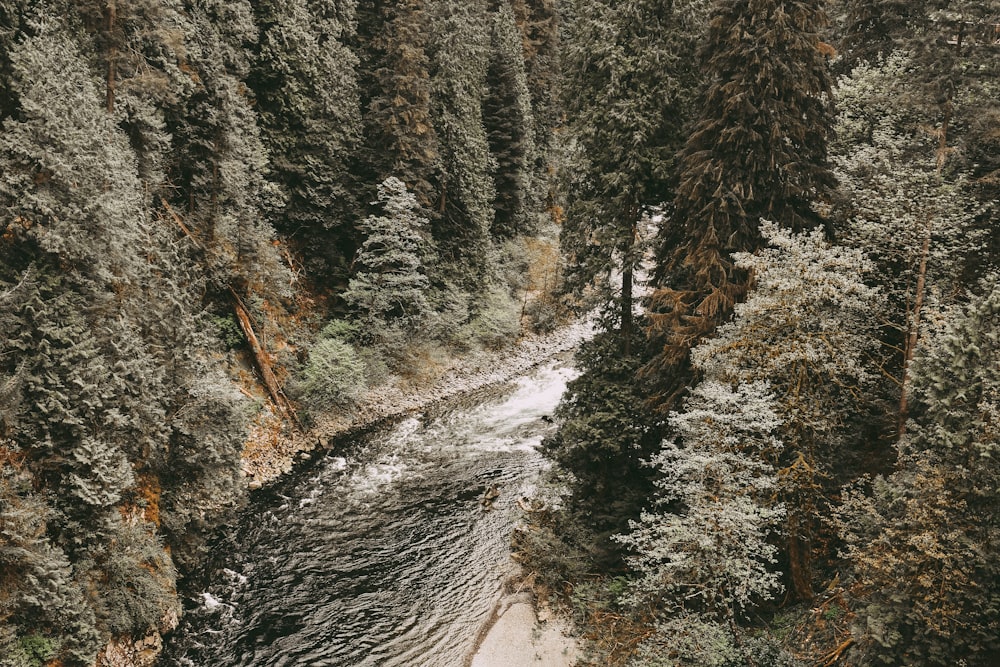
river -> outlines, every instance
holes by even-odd
[[[515,500],[532,493],[537,477],[547,464],[536,449],[552,426],[548,420],[574,371],[563,362],[551,362],[507,385],[482,392],[428,414],[411,417],[366,438],[343,457],[329,455],[255,497],[237,524],[220,532],[208,561],[190,581],[207,583],[187,597],[185,619],[167,643],[159,667],[354,667],[461,667],[473,651],[479,630],[490,616],[507,570],[510,532],[522,515]],[[500,493],[491,512],[479,504],[484,491],[495,484]]]

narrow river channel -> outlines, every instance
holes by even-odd
[[[207,563],[192,581],[210,582],[189,596],[185,618],[159,662],[160,667],[307,667],[461,667],[473,649],[479,629],[490,616],[507,562],[511,529],[522,515],[515,500],[530,493],[545,463],[536,448],[552,427],[544,417],[551,414],[574,371],[564,363],[552,362],[505,386],[423,416],[409,418],[359,444],[348,457],[329,456],[257,498],[243,514],[239,523],[221,534]],[[492,484],[501,491],[492,511],[484,511],[479,500]]]

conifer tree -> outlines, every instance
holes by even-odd
[[[495,187],[491,175],[491,158],[487,134],[483,122],[482,109],[490,46],[490,23],[486,0],[443,0],[434,4],[430,17],[431,33],[431,60],[433,71],[431,95],[434,126],[441,146],[442,171],[437,206],[440,215],[432,222],[439,255],[447,265],[448,278],[474,294],[482,293],[482,288],[494,278],[496,261],[490,231],[494,216]]]
[[[247,287],[273,295],[285,290],[290,280],[273,245],[275,232],[264,212],[280,208],[281,193],[269,180],[269,155],[264,146],[258,119],[245,82],[251,69],[250,54],[243,45],[257,42],[257,30],[248,2],[225,3],[215,0],[198,0],[191,13],[193,31],[187,45],[187,58],[184,64],[195,87],[170,121],[176,147],[171,178],[186,196],[173,202],[205,249],[217,290],[230,285],[243,295]]]
[[[647,648],[697,665],[739,653],[743,645],[737,621],[751,608],[781,592],[780,575],[774,570],[777,552],[772,537],[778,530],[786,508],[772,499],[780,483],[774,464],[783,446],[775,436],[781,423],[777,403],[764,382],[735,385],[706,378],[692,391],[681,412],[669,416],[675,439],[666,441],[650,462],[659,472],[655,504],[632,523],[630,532],[617,538],[633,551],[627,561],[639,575],[632,585],[631,598],[634,604],[652,603],[659,619],[655,638],[646,641]]]
[[[1000,650],[997,632],[1000,622],[1000,563],[995,546],[1000,538],[996,511],[1000,474],[996,426],[1000,405],[1000,391],[993,371],[1000,357],[997,332],[1000,298],[995,274],[981,284],[981,293],[973,297],[919,353],[914,365],[914,406],[906,437],[900,443],[897,470],[886,478],[873,479],[869,493],[860,487],[853,489],[839,515],[839,522],[866,606],[858,636],[867,654],[882,662],[927,665],[969,664],[978,666],[991,664]]]
[[[359,34],[364,40],[359,49],[364,55],[364,118],[366,141],[364,161],[371,173],[369,178],[376,184],[392,176],[402,179],[429,216],[436,209],[440,164],[440,145],[431,115],[431,95],[430,62],[428,55],[428,15],[423,0],[389,3],[362,0],[359,4]]]
[[[599,0],[580,0],[570,5],[563,63],[563,96],[571,138],[578,146],[579,161],[571,166],[569,204],[561,241],[568,263],[567,286],[577,291],[596,281],[607,303],[615,302],[624,349],[627,353],[632,333],[633,286],[635,270],[644,253],[638,246],[639,224],[644,213],[670,199],[675,153],[681,145],[685,121],[690,117],[690,93],[695,84],[694,53],[704,17],[698,2],[670,3],[650,0],[622,3]],[[610,284],[612,269],[623,277],[620,291]]]
[[[797,236],[769,221],[761,224],[761,234],[773,246],[753,255],[744,252],[733,256],[736,268],[754,275],[755,285],[746,301],[736,306],[733,320],[719,327],[715,335],[692,350],[693,367],[707,379],[737,383],[769,382],[775,399],[775,407],[783,422],[777,433],[785,446],[770,462],[778,472],[777,495],[787,508],[784,533],[789,589],[798,599],[812,598],[812,544],[820,529],[828,491],[858,474],[846,448],[857,436],[866,409],[863,397],[870,393],[874,380],[869,359],[877,344],[876,329],[869,316],[881,308],[879,293],[865,284],[862,277],[872,269],[860,250],[830,246],[819,230]]]
[[[909,368],[928,310],[946,307],[950,299],[961,292],[964,275],[983,250],[984,234],[976,228],[976,214],[983,210],[970,195],[968,177],[947,165],[947,154],[941,154],[937,138],[923,128],[924,110],[911,106],[917,76],[912,60],[895,52],[876,65],[861,64],[840,81],[837,91],[840,106],[834,162],[843,200],[834,212],[845,219],[840,224],[841,236],[846,243],[868,250],[879,266],[878,279],[889,300],[882,321],[888,335],[885,341],[887,356],[882,369],[898,378],[899,404],[896,429],[900,434],[905,423],[909,388]]]
[[[431,309],[427,299],[429,282],[426,271],[430,255],[428,220],[419,216],[420,209],[416,199],[399,179],[391,177],[379,185],[379,199],[385,213],[380,216],[371,216],[363,222],[364,242],[354,262],[355,272],[342,298],[357,311],[366,338],[396,344],[418,332],[426,322]]]
[[[521,35],[509,4],[503,3],[493,18],[491,56],[487,79],[490,93],[484,102],[484,120],[488,133],[491,153],[495,161],[494,178],[496,190],[495,212],[491,230],[494,237],[507,238],[531,232],[535,226],[532,218],[539,203],[533,200],[535,189],[533,183],[535,164],[535,124],[531,107],[531,97],[528,89]]]
[[[828,198],[833,179],[827,161],[827,142],[832,126],[829,73],[819,47],[819,32],[826,23],[821,1],[791,2],[784,0],[720,0],[715,4],[703,56],[709,84],[698,108],[702,110],[680,156],[680,176],[672,211],[662,227],[657,288],[651,300],[652,336],[662,342],[662,350],[645,371],[658,381],[667,406],[688,380],[684,369],[689,349],[730,315],[735,304],[745,299],[749,285],[748,275],[733,264],[732,253],[752,251],[762,246],[758,223],[764,217],[796,232],[825,224],[814,205]]]
[[[358,204],[354,194],[359,189],[352,174],[351,155],[360,140],[361,122],[356,70],[358,59],[346,45],[354,36],[354,2],[309,2],[298,0],[294,2],[257,2],[254,7],[261,38],[248,82],[253,90],[264,142],[271,157],[271,176],[284,191],[280,207],[267,212],[277,228],[298,241],[303,253],[313,259],[324,259],[328,269],[309,267],[315,279],[337,266],[342,278],[353,247],[353,220]]]

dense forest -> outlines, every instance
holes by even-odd
[[[251,429],[277,423],[277,431],[304,428],[323,411],[346,410],[362,390],[443,350],[495,346],[516,336],[522,319],[552,327],[554,308],[541,299],[524,304],[526,266],[556,248],[548,156],[557,116],[555,11],[550,1],[204,0],[14,1],[0,5],[0,666],[93,665],[112,640],[120,647],[175,626],[180,608],[176,582],[198,562],[210,533],[240,507],[246,492],[240,455]]]
[[[108,645],[137,646],[178,623],[178,581],[197,564],[211,535],[245,500],[241,453],[252,432],[302,430],[323,412],[348,410],[362,391],[447,353],[509,344],[525,326],[548,331],[569,313],[598,313],[598,333],[578,351],[580,369],[556,415],[560,430],[542,444],[553,463],[544,506],[514,538],[514,548],[589,639],[587,663],[621,665],[994,665],[1000,658],[1000,388],[1000,247],[992,233],[1000,215],[1000,1],[979,0],[0,0],[0,667],[108,665]],[[536,270],[558,249],[562,268],[539,281]]]

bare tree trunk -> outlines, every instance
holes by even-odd
[[[931,236],[931,223],[928,219],[921,251],[921,256],[917,279],[913,310],[907,338],[904,348],[904,354],[901,383],[901,394],[898,412],[897,435],[900,439],[905,433],[906,421],[908,414],[908,399],[909,369],[919,337],[919,330],[923,305],[925,297],[927,268]]]
[[[234,310],[239,324],[251,348],[256,365],[261,375],[262,380],[275,406],[290,418],[301,428],[294,410],[286,399],[274,374],[267,354],[255,333],[250,316],[237,293],[230,286],[229,291],[233,301]]]
[[[232,298],[234,311],[239,325],[251,348],[255,364],[260,374],[265,387],[275,407],[293,421],[297,428],[302,432],[303,428],[291,404],[284,395],[276,378],[265,350],[257,337],[252,324],[252,320],[240,297],[231,286],[226,286]],[[160,198],[165,209],[171,216],[184,234],[199,248],[203,247],[182,220],[165,199]]]
[[[636,246],[638,232],[636,218],[638,214],[638,207],[630,207],[628,214],[631,220],[631,224],[627,244],[623,252],[622,289],[620,309],[622,345],[623,353],[626,357],[631,354],[631,341],[634,327],[633,314],[634,269]]]

